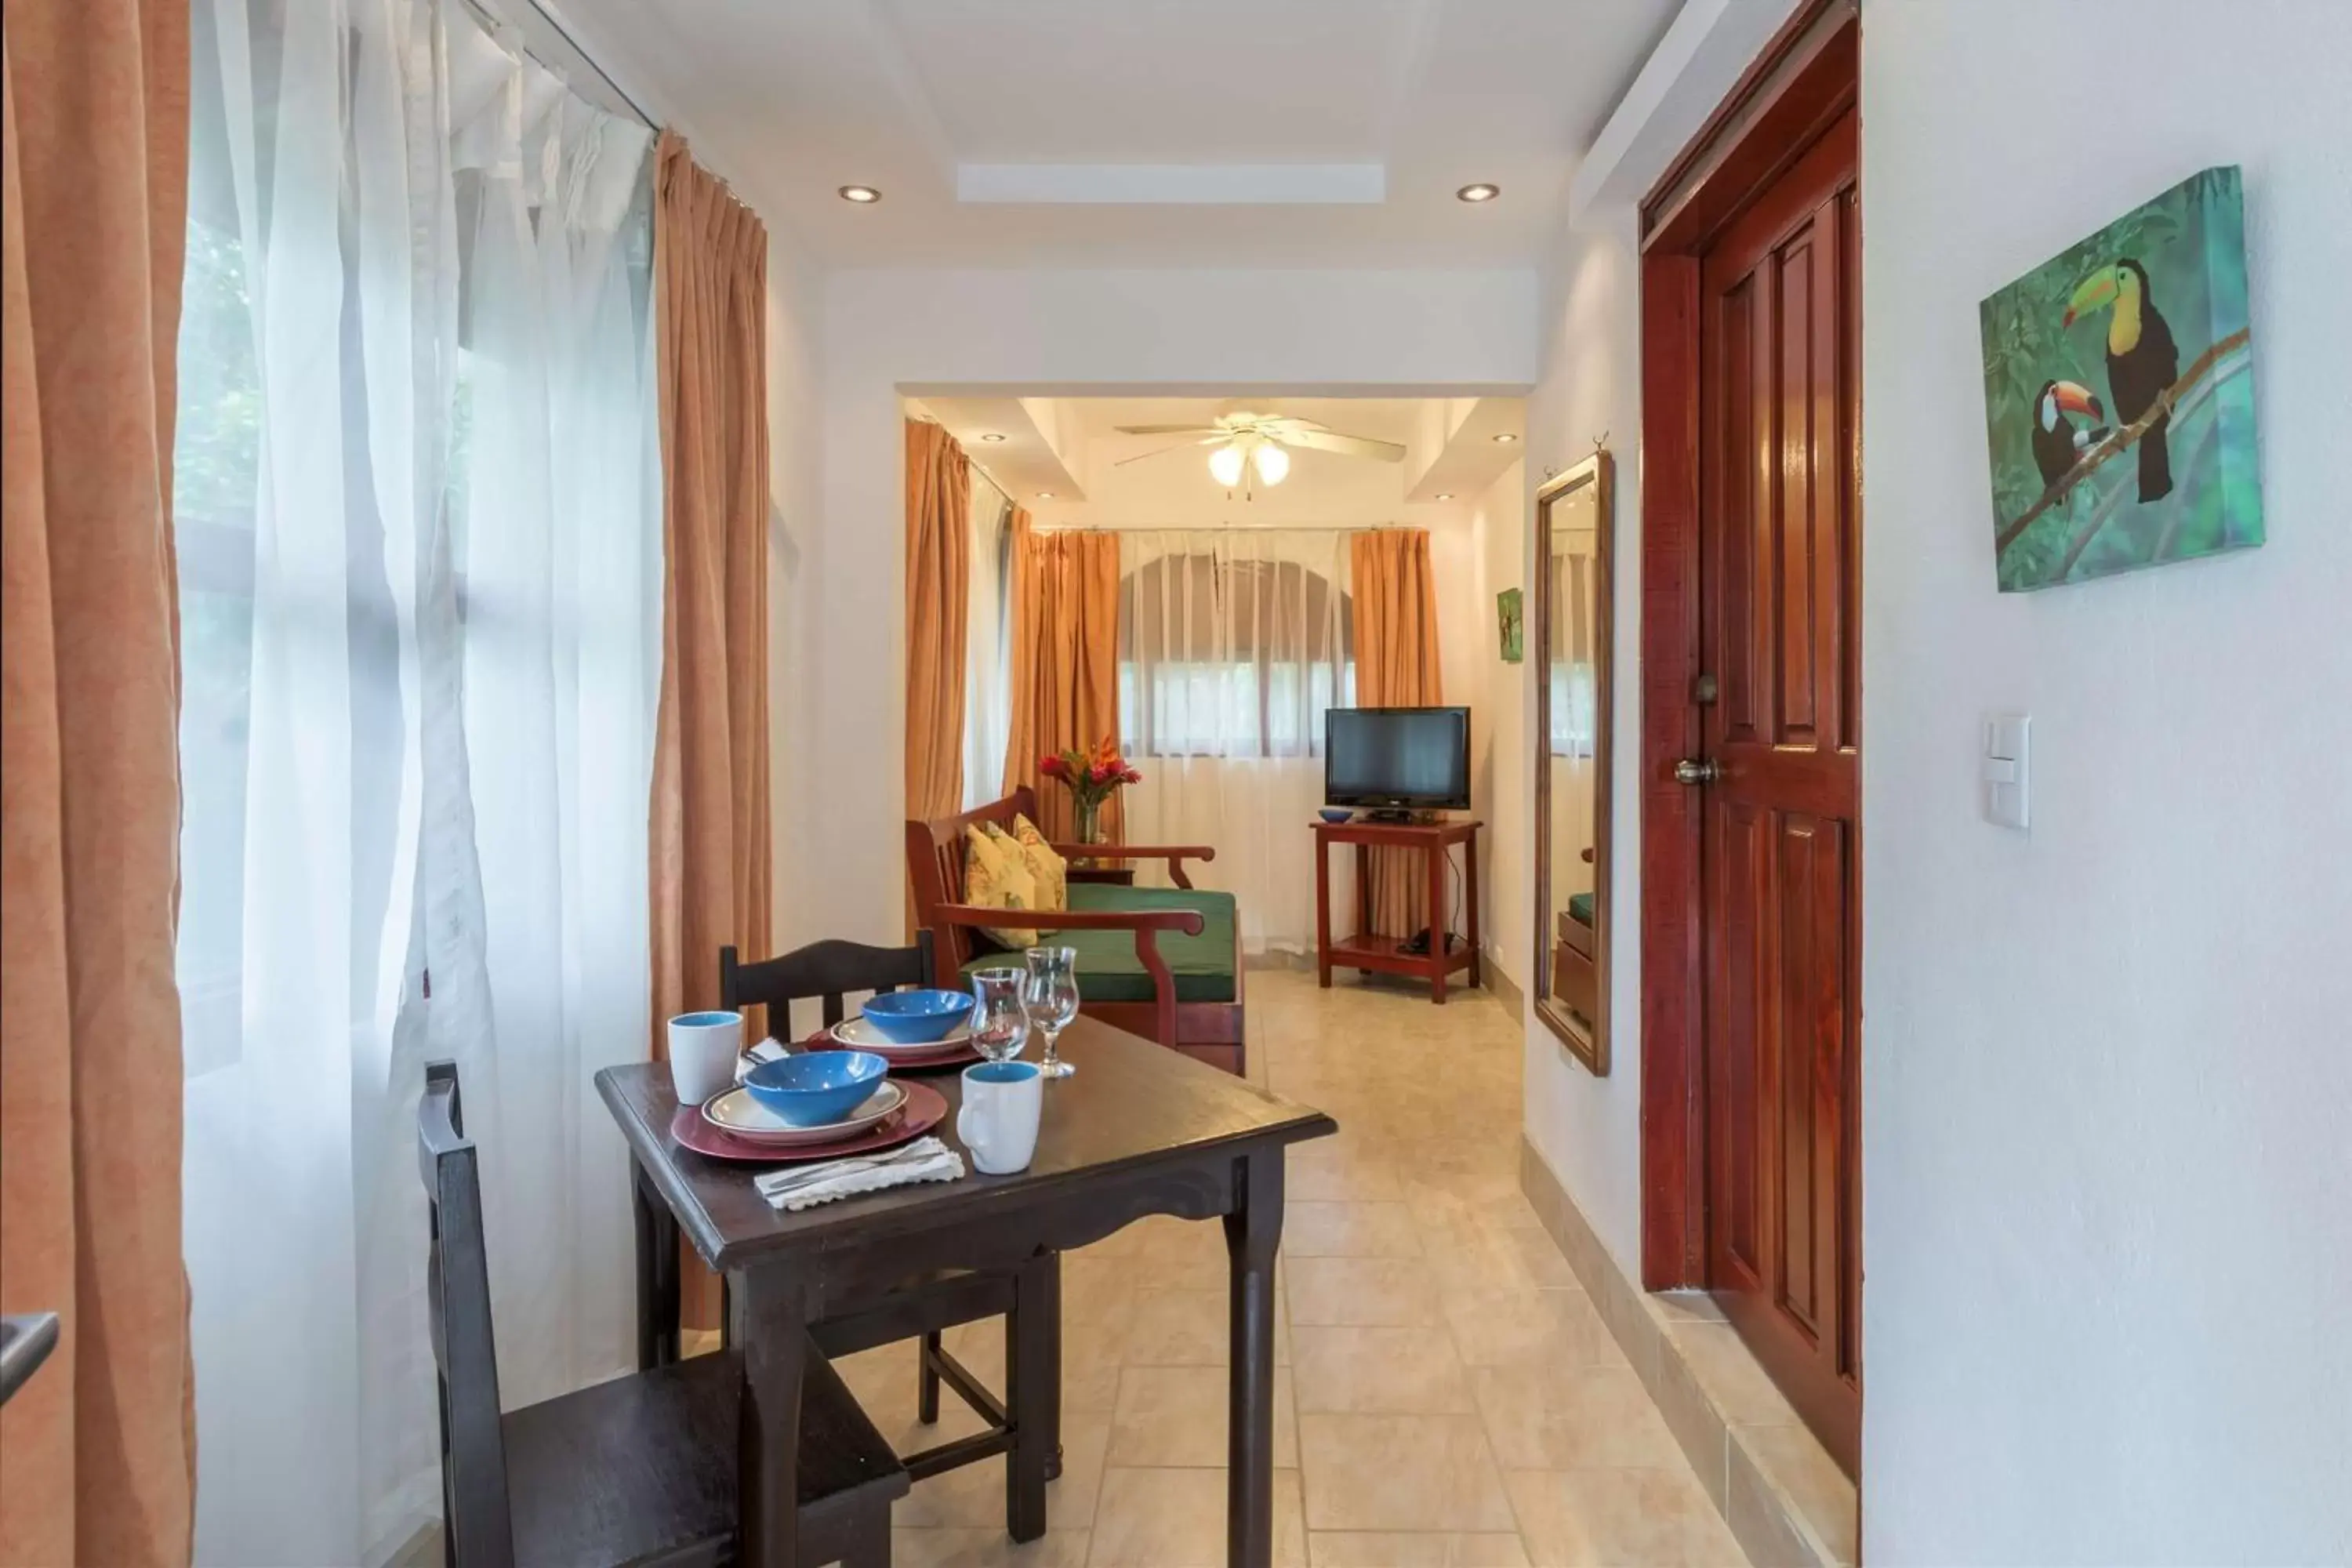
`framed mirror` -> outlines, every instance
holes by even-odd
[[[1538,691],[1531,796],[1536,815],[1534,890],[1537,948],[1532,994],[1536,1013],[1595,1077],[1609,1069],[1610,832],[1612,467],[1608,450],[1598,447],[1591,458],[1547,481],[1537,493],[1533,582],[1528,595],[1526,631]]]

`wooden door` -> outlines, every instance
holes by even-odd
[[[1850,109],[1710,244],[1700,261],[1700,690],[1705,755],[1721,770],[1703,795],[1702,860],[1709,1288],[1776,1382],[1849,1470],[1857,1461],[1860,1415],[1858,1078],[1859,913],[1859,288],[1855,116]]]

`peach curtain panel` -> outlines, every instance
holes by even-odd
[[[60,1346],[0,1415],[0,1564],[145,1567],[189,1561],[194,1499],[188,1299],[181,1256],[182,1027],[173,973],[178,832],[176,599],[168,515],[175,354],[185,225],[189,45],[185,0],[11,0],[0,79],[5,152],[0,288],[5,516],[0,528],[0,1312],[59,1311]]]
[[[954,815],[962,807],[967,635],[969,618],[971,469],[967,455],[945,429],[935,424],[909,419],[905,426],[907,681],[904,773],[908,818],[926,820]]]
[[[719,948],[732,943],[749,956],[767,956],[771,940],[771,804],[766,651],[769,456],[766,384],[766,230],[756,216],[691,157],[684,139],[665,132],[656,151],[655,303],[666,552],[663,652],[651,808],[652,1051],[657,1060],[665,1053],[667,1018],[717,1005]],[[688,1254],[685,1285],[685,1321],[699,1327],[717,1323],[718,1283]]]
[[[1013,521],[1012,727],[1005,764],[1005,793],[1025,784],[1037,791],[1040,827],[1051,840],[1068,841],[1076,829],[1067,789],[1041,776],[1036,766],[1041,755],[1071,748],[1087,748],[1118,732],[1118,539],[1109,533],[1036,531],[1027,512],[1015,509]],[[1111,842],[1123,842],[1121,799],[1114,793],[1102,812],[1101,829]]]
[[[1351,566],[1358,702],[1366,707],[1436,705],[1442,701],[1439,640],[1429,535],[1423,530],[1386,530],[1358,534],[1353,540]],[[1421,858],[1416,851],[1371,849],[1370,902],[1374,932],[1407,938],[1431,923]]]

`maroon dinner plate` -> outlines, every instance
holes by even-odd
[[[771,1164],[826,1160],[895,1146],[928,1132],[945,1118],[948,1104],[939,1091],[919,1081],[901,1082],[907,1100],[898,1111],[868,1130],[828,1143],[784,1147],[757,1143],[737,1137],[709,1123],[698,1105],[679,1106],[669,1130],[674,1142],[683,1147],[714,1159]]]

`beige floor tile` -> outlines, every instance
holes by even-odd
[[[1533,1568],[1745,1568],[1746,1560],[1713,1506],[1685,1469],[1636,1468],[1553,1472],[1514,1470],[1508,1477],[1509,1491]]]
[[[1528,1568],[1528,1561],[1520,1537],[1513,1533],[1370,1532],[1311,1531],[1307,1539],[1311,1568]]]
[[[1658,1410],[1632,1370],[1622,1366],[1478,1367],[1469,1373],[1478,1405],[1498,1461],[1507,1468],[1571,1468],[1590,1467],[1684,1467],[1681,1453]]]
[[[1626,1358],[1589,1299],[1578,1289],[1528,1289],[1472,1293],[1451,1291],[1439,1295],[1441,1310],[1465,1363],[1475,1366],[1509,1366],[1528,1363],[1624,1365]]]
[[[1229,1291],[1223,1288],[1144,1291],[1134,1299],[1125,1329],[1120,1361],[1129,1366],[1223,1366],[1229,1363],[1231,1339]]]
[[[1346,1202],[1307,1201],[1287,1203],[1282,1247],[1288,1258],[1331,1257],[1419,1257],[1422,1242],[1408,1206],[1401,1202]]]
[[[1293,1328],[1321,1325],[1433,1326],[1443,1321],[1424,1259],[1300,1256],[1286,1261],[1286,1302]]]
[[[1004,1458],[998,1457],[954,1469],[916,1483],[910,1492],[893,1506],[893,1527],[910,1529],[953,1528],[1003,1530],[1005,1514]],[[1096,1512],[1109,1435],[1108,1418],[1065,1411],[1062,1428],[1063,1472],[1047,1489],[1048,1528],[1086,1529]]]
[[[1514,1528],[1507,1496],[1477,1418],[1459,1415],[1302,1415],[1297,1419],[1307,1520],[1312,1529],[1357,1531],[1498,1531]]]
[[[1087,1530],[1052,1530],[1036,1541],[1022,1544],[1012,1542],[1001,1528],[893,1529],[892,1559],[898,1568],[1085,1568],[1090,1535]]]
[[[1220,1368],[1176,1367],[1129,1367],[1121,1373],[1108,1463],[1118,1468],[1222,1468],[1228,1460],[1229,1378]],[[1292,1373],[1277,1368],[1274,1384],[1275,1410],[1274,1433],[1275,1463],[1279,1469],[1297,1468]]]
[[[1118,1468],[1106,1472],[1091,1536],[1088,1562],[1092,1568],[1223,1568],[1228,1560],[1225,1531],[1227,1479],[1223,1469]],[[1275,1475],[1274,1561],[1283,1568],[1305,1568],[1307,1558],[1297,1471],[1282,1469]]]
[[[1294,1371],[1300,1410],[1318,1413],[1472,1414],[1477,1409],[1449,1334],[1433,1328],[1360,1326],[1309,1326],[1293,1330]]]

